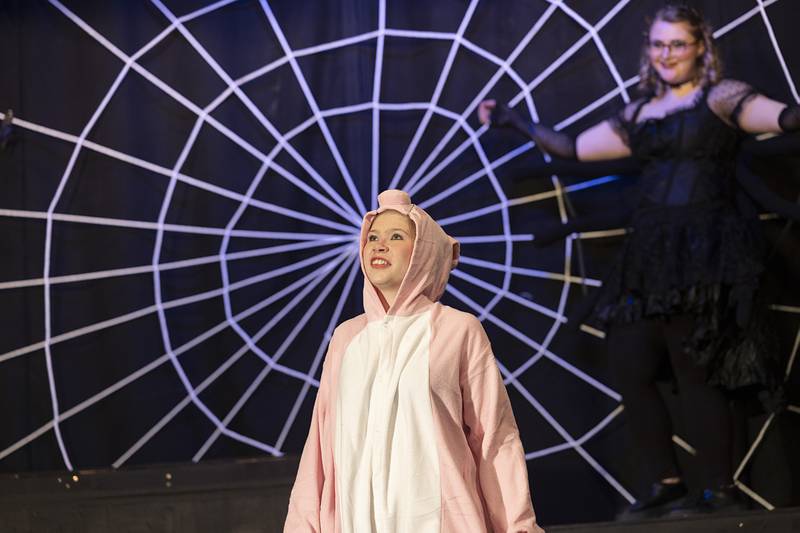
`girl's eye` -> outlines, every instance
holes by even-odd
[[[396,233],[392,235],[391,239],[394,240],[403,240],[403,236],[397,233]]]
[[[369,235],[368,237],[368,241],[375,241],[377,240],[377,236],[375,235]]]

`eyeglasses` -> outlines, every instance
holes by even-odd
[[[673,40],[667,43],[658,40],[648,41],[648,47],[651,52],[659,55],[662,54],[664,49],[668,49],[668,53],[674,53],[678,55],[685,54],[689,47],[695,45],[698,41],[687,42],[682,40]]]

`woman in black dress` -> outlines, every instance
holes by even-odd
[[[664,511],[665,505],[684,496],[687,491],[678,468],[671,439],[673,432],[669,415],[655,384],[661,366],[668,359],[678,388],[689,437],[703,465],[703,495],[684,504],[687,510],[712,511],[736,506],[731,463],[732,426],[725,391],[754,386],[774,387],[774,356],[770,340],[751,311],[763,264],[763,242],[756,217],[744,214],[737,204],[740,189],[734,178],[734,161],[744,133],[777,133],[800,129],[800,108],[768,99],[743,82],[722,78],[711,30],[696,10],[685,6],[668,6],[655,13],[643,49],[640,87],[646,95],[630,103],[616,115],[582,132],[575,139],[538,124],[529,124],[512,110],[489,99],[480,104],[478,113],[481,123],[517,129],[552,156],[590,161],[635,157],[641,161],[638,204],[627,224],[631,230],[613,272],[606,278],[593,305],[592,317],[607,328],[611,371],[622,394],[635,444],[647,453],[653,484],[649,494],[632,505],[631,512],[653,515]]]

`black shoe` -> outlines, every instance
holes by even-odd
[[[638,500],[631,505],[620,517],[621,520],[659,516],[666,510],[665,505],[680,499],[687,494],[687,490],[686,486],[683,482],[673,483],[664,483],[659,481],[652,485],[648,496]]]
[[[732,484],[714,489],[706,489],[698,496],[688,497],[676,505],[669,511],[668,516],[672,518],[678,518],[716,513],[720,514],[741,512],[747,510],[739,499],[737,490]]]

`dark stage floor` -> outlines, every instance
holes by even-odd
[[[180,533],[281,533],[288,496],[297,466],[296,458],[207,463],[196,465],[160,465],[116,471],[102,470],[82,472],[74,476],[61,472],[0,476],[0,533],[118,533],[137,532]],[[624,523],[598,523],[546,527],[549,533],[664,533],[683,532],[712,533],[738,532],[781,533],[800,532],[800,507],[771,511],[753,511],[732,515],[678,520],[654,520]]]

